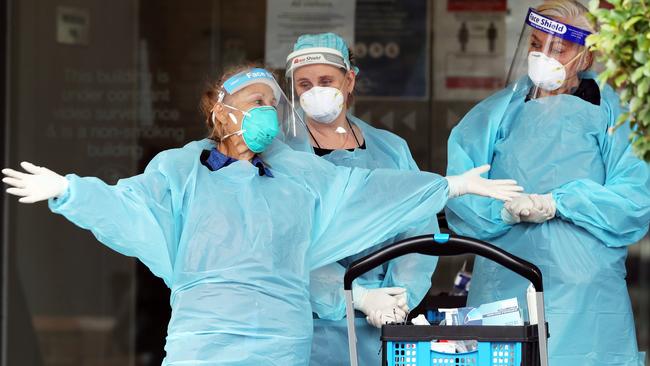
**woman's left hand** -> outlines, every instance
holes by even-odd
[[[481,177],[481,174],[487,173],[490,169],[490,165],[485,165],[471,169],[460,175],[444,177],[447,179],[449,188],[449,199],[467,194],[471,194],[494,198],[503,201],[509,201],[516,197],[520,196],[523,189],[515,180],[507,179],[490,179]]]

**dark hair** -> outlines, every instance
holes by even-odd
[[[220,92],[227,94],[223,88],[224,82],[234,75],[252,68],[261,67],[260,64],[250,62],[228,67],[216,83],[214,81],[206,83],[205,89],[201,97],[199,104],[199,108],[205,119],[205,124],[209,132],[208,138],[217,141],[219,141],[224,132],[216,128],[212,121],[212,111],[218,100]]]

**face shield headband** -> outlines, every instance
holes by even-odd
[[[567,40],[585,47],[586,38],[591,34],[591,32],[554,20],[536,12],[533,8],[529,8],[526,20],[527,25],[533,28],[551,35],[557,37]]]
[[[223,83],[222,88],[226,93],[231,95],[244,88],[252,84],[261,83],[268,85],[272,90],[277,104],[281,100],[282,92],[273,75],[267,70],[259,68],[253,68],[239,73],[229,78]],[[222,91],[219,95],[219,102],[222,102],[225,95]]]

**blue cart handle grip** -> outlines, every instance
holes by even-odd
[[[469,254],[477,255],[491,260],[503,266],[529,280],[535,288],[536,292],[543,292],[542,274],[538,267],[531,263],[513,255],[491,244],[472,238],[447,234],[437,234],[433,235],[426,235],[409,238],[388,246],[355,261],[349,265],[344,277],[344,290],[351,290],[353,280],[378,266],[391,260],[407,254],[415,253],[433,256],[455,256]]]

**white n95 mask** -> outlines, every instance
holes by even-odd
[[[528,58],[528,75],[532,82],[538,87],[547,91],[552,91],[558,89],[564,84],[566,77],[566,70],[564,65],[557,60],[548,56],[541,52],[534,51],[529,53]]]
[[[300,105],[307,115],[316,122],[324,124],[330,124],[339,116],[342,111],[344,103],[344,99],[343,95],[339,89],[331,87],[325,87],[315,86],[300,96]]]

